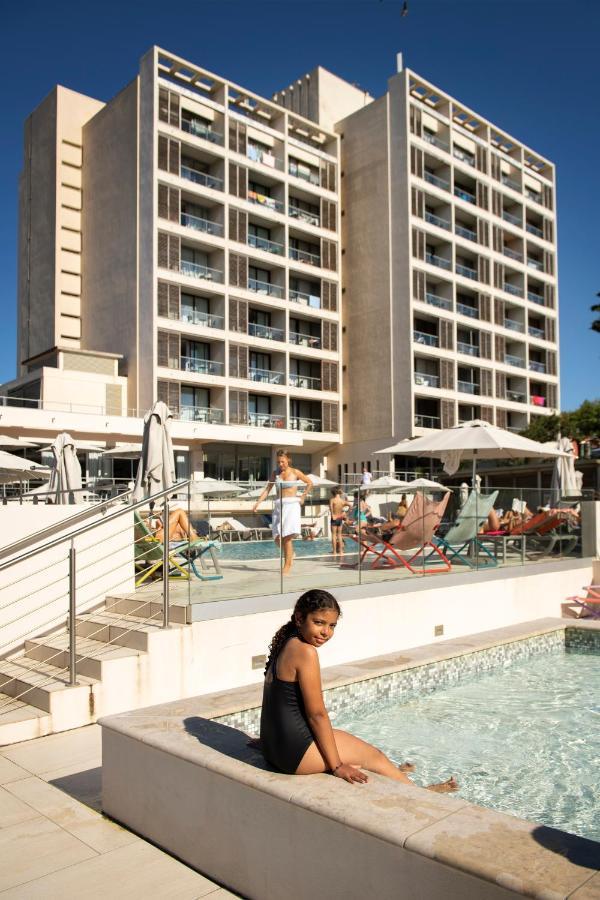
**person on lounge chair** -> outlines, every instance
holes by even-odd
[[[198,540],[198,534],[191,524],[185,510],[177,508],[170,511],[169,516],[168,541],[173,542],[191,540]],[[154,515],[150,520],[149,525],[154,535],[160,542],[164,541],[165,533],[163,521],[161,516]]]

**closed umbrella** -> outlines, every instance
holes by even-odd
[[[175,464],[170,429],[171,429],[172,415],[166,404],[161,401],[157,401],[145,416],[142,449],[133,495],[134,502],[169,488],[175,483]]]
[[[82,480],[81,467],[76,452],[76,446],[72,437],[67,433],[63,432],[57,436],[51,447],[53,455],[53,461],[48,491],[51,501],[58,504],[73,504],[78,501],[74,493],[82,490]]]
[[[570,440],[566,437],[559,436],[554,447],[559,451],[563,451],[564,455],[556,457],[555,465],[552,474],[551,493],[551,504],[553,505],[559,502],[562,497],[576,497],[581,496],[581,490],[578,484],[577,474],[575,470],[573,448]]]

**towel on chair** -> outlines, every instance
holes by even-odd
[[[271,526],[273,538],[292,536],[299,536],[301,533],[301,506],[299,498],[295,497],[286,497],[274,501],[272,520]]]

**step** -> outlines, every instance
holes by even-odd
[[[0,692],[0,747],[48,735],[52,732],[52,717],[46,712],[8,695]]]
[[[138,617],[122,613],[113,613],[101,611],[77,616],[76,631],[78,636],[89,637],[101,642],[108,643],[147,652],[152,641],[160,638],[165,632],[160,621],[152,622],[143,621]],[[171,629],[179,629],[185,626],[174,623]]]
[[[41,661],[22,655],[9,659],[0,661],[0,691],[23,702],[31,705],[47,713],[61,716],[67,705],[86,712],[86,723],[93,712],[93,689],[98,680],[81,675],[76,685],[70,685],[68,671],[61,671],[54,666]]]
[[[162,602],[145,601],[137,597],[112,595],[106,597],[104,612],[123,613],[145,619],[151,617],[158,622],[162,622],[163,611]],[[186,624],[187,607],[171,604],[169,610],[169,619],[171,623]]]
[[[103,677],[103,670],[109,662],[139,656],[141,651],[130,648],[105,643],[88,637],[78,636],[76,640],[76,673],[101,681]],[[26,641],[25,646],[25,655],[29,658],[44,662],[60,669],[69,668],[69,637],[68,632],[55,635]]]

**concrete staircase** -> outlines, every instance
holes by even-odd
[[[103,605],[96,610],[77,616],[76,668],[77,685],[69,684],[69,637],[66,628],[52,634],[27,641],[23,650],[0,662],[0,746],[82,726],[93,722],[100,716],[152,703],[163,692],[157,676],[174,646],[178,631],[186,630],[186,608],[174,606],[170,611],[171,628],[162,629],[162,605],[121,597],[107,597]]]

